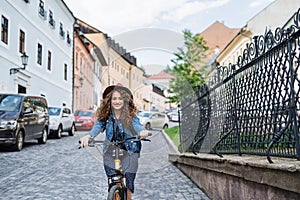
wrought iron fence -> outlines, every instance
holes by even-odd
[[[293,158],[300,159],[299,128],[299,119],[300,103],[299,99],[300,91],[300,8],[294,17],[293,24],[288,28],[277,28],[274,33],[269,31],[264,35],[254,37],[253,43],[249,44],[243,52],[243,55],[238,58],[238,62],[225,67],[218,67],[205,86],[198,87],[193,96],[185,99],[181,104],[181,114],[180,139],[181,143],[179,147],[180,151],[204,152],[215,153],[221,156],[223,154],[247,154],[267,156],[268,161],[272,163],[270,156]]]

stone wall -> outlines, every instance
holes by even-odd
[[[268,163],[266,157],[252,156],[239,156],[225,155],[221,158],[216,155],[206,154],[200,154],[196,155],[192,154],[183,154],[175,153],[169,155],[169,161],[173,163],[204,191],[211,199],[221,200],[248,199],[252,199],[293,200],[300,200],[300,162],[294,159],[272,158],[274,162],[273,164]]]

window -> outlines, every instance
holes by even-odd
[[[20,53],[24,53],[25,41],[25,35],[24,30],[23,32],[20,28],[19,37],[19,51]]]
[[[78,68],[78,52],[76,52],[75,57],[76,68]]]
[[[66,108],[64,108],[63,111],[64,114],[66,114],[70,115],[71,113],[70,109]]]
[[[2,15],[1,22],[1,41],[5,43],[6,44],[8,44],[8,19]]]
[[[54,30],[55,26],[55,20],[53,18],[53,13],[50,9],[49,12],[49,23],[50,25]]]
[[[63,40],[65,36],[65,33],[63,29],[63,25],[60,21],[59,35],[60,35]]]
[[[42,65],[42,45],[38,43],[37,52],[37,63],[40,65]]]
[[[71,41],[69,31],[67,31],[67,44],[70,45],[71,43]]]
[[[80,72],[82,68],[82,64],[83,62],[82,57],[80,57],[80,67],[79,65]]]
[[[64,80],[68,81],[67,80],[67,64],[64,64]]]
[[[46,12],[44,8],[44,1],[42,0],[40,0],[39,7],[39,15],[44,19],[46,19],[47,15],[46,17]]]
[[[51,55],[51,51],[48,51],[48,59],[47,68],[50,72],[51,70],[51,62],[52,56]]]

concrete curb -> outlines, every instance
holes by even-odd
[[[165,133],[163,129],[161,131],[170,148],[171,152],[178,154],[180,154],[180,152],[179,152],[177,147],[176,146],[166,133]]]

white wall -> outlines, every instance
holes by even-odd
[[[72,106],[72,90],[73,68],[73,24],[75,20],[73,16],[61,0],[54,0],[50,1],[44,0],[44,8],[47,13],[47,18],[43,19],[39,14],[39,6],[40,0],[30,0],[28,4],[23,0],[2,0],[0,10],[0,18],[3,14],[8,20],[9,26],[8,35],[8,46],[0,40],[0,92],[18,93],[18,85],[26,86],[26,94],[45,95],[48,101],[49,105],[60,105],[65,102],[68,106]],[[30,57],[26,69],[9,76],[9,69],[13,67],[17,67],[21,66],[21,53],[19,53],[19,31],[21,28],[25,33],[25,52]],[[37,64],[37,46],[39,42],[42,46],[43,50],[42,55],[42,65]],[[49,8],[53,13],[53,17],[55,21],[55,29],[51,28],[49,24]],[[51,72],[47,68],[48,50],[51,51],[52,59]],[[62,21],[66,37],[62,39],[59,34],[59,25]],[[64,80],[64,65],[67,64],[67,80]],[[69,45],[66,40],[67,30],[70,35],[71,42]]]

